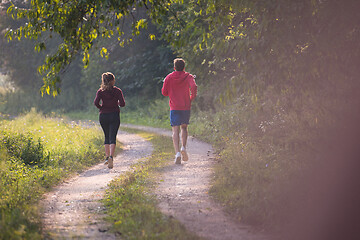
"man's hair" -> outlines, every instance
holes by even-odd
[[[102,82],[100,86],[101,90],[107,90],[111,89],[114,85],[115,76],[110,72],[107,72],[102,74]]]
[[[183,71],[185,67],[185,61],[181,58],[178,58],[174,59],[174,67],[176,71]]]

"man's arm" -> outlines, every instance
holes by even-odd
[[[191,78],[189,80],[190,90],[191,96],[190,94],[190,99],[191,101],[195,99],[197,95],[197,86],[196,84],[195,79],[191,74]]]
[[[168,89],[168,83],[167,79],[168,79],[167,76],[164,80],[163,86],[162,89],[162,94],[165,96],[169,96]]]

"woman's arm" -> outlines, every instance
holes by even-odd
[[[118,105],[121,107],[125,107],[125,101],[122,91],[120,90],[118,101]]]
[[[100,94],[100,90],[98,90],[96,94],[96,96],[94,100],[94,105],[99,109],[101,109],[102,105],[100,105],[100,101],[101,99]]]

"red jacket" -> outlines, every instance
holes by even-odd
[[[162,94],[165,96],[169,96],[169,100],[170,110],[191,110],[191,101],[196,98],[197,92],[197,86],[195,82],[194,76],[184,71],[174,71],[165,77],[162,89]]]
[[[103,90],[99,89],[96,94],[96,96],[94,100],[94,105],[98,108],[100,113],[120,112],[119,106],[124,108],[125,104],[125,101],[121,89],[115,86],[112,89],[108,90]],[[102,103],[100,105],[100,99]]]

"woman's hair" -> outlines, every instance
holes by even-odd
[[[115,78],[114,74],[110,73],[112,72],[107,72],[102,74],[102,82],[100,86],[101,90],[107,90],[111,89],[114,85]]]
[[[181,58],[178,58],[174,59],[174,67],[176,71],[183,71],[185,67],[185,61]]]

